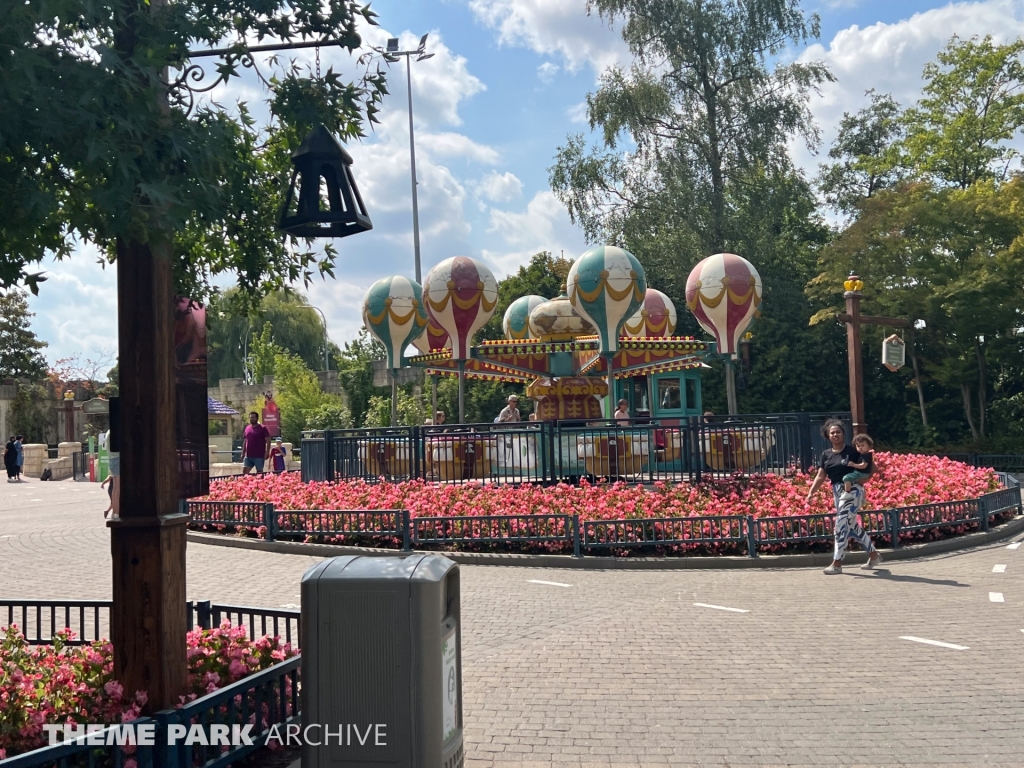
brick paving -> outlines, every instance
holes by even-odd
[[[463,566],[464,699],[468,766],[574,767],[579,766],[841,766],[1024,765],[1024,652],[1024,548],[1009,551],[1002,543],[964,553],[891,564],[872,575],[853,568],[840,577],[825,577],[819,570],[657,571],[617,572]],[[110,593],[109,537],[101,516],[107,497],[95,485],[37,482],[0,487],[0,596],[106,598]],[[297,603],[300,576],[317,558],[192,545],[188,549],[188,597],[273,607]],[[969,646],[959,651],[900,640],[903,635]],[[695,606],[697,602],[749,610],[740,614]],[[531,579],[572,584],[570,588],[531,583]],[[1005,603],[990,603],[989,592],[1003,592]],[[1008,565],[1005,574],[991,572],[997,562]]]

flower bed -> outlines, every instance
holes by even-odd
[[[533,485],[432,484],[420,480],[397,483],[356,481],[333,483],[303,483],[295,473],[280,475],[251,475],[222,481],[213,486],[207,500],[273,502],[277,510],[311,510],[408,509],[412,517],[578,514],[581,522],[645,518],[752,515],[758,518],[828,513],[833,511],[831,494],[823,488],[808,505],[806,497],[813,476],[801,474],[786,479],[772,475],[740,476],[694,484],[640,486],[623,484]],[[876,452],[877,472],[866,485],[868,500],[865,509],[880,509],[976,498],[999,487],[996,473],[939,457]],[[523,545],[459,545],[461,549],[497,551],[566,551],[563,541]],[[684,545],[660,547],[664,552],[703,551],[719,554],[738,550],[737,544]],[[366,545],[365,537],[306,536],[304,540]],[[969,521],[961,530],[908,532],[906,539],[923,540],[970,529]],[[304,532],[295,526],[315,522],[296,516],[300,524],[284,515],[280,534]],[[241,528],[240,536],[262,536],[266,532],[261,528]],[[225,531],[225,526],[210,525],[205,529]],[[793,546],[781,544],[775,551]]]
[[[107,642],[97,642],[87,646],[68,647],[64,641],[73,637],[70,631],[56,635],[51,645],[29,646],[16,625],[10,625],[0,641],[0,759],[45,746],[48,738],[42,728],[45,723],[91,723],[120,724],[136,720],[147,699],[145,691],[127,692],[113,676],[112,645]],[[187,634],[188,694],[180,698],[183,704],[295,655],[290,645],[273,636],[250,641],[243,627],[232,627],[226,621],[220,628],[207,630],[197,629]],[[134,760],[127,760],[124,768],[135,768]]]

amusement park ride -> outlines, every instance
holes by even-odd
[[[534,403],[537,421],[585,425],[612,419],[613,403],[626,398],[633,418],[672,428],[702,413],[700,374],[706,359],[724,358],[730,371],[742,338],[760,309],[762,285],[755,267],[735,254],[716,254],[701,261],[690,274],[686,290],[687,306],[715,342],[674,335],[678,313],[667,295],[648,286],[642,266],[633,255],[618,247],[600,246],[589,250],[573,263],[560,296],[550,299],[534,295],[522,296],[511,303],[503,316],[504,339],[472,344],[473,335],[494,315],[498,301],[497,282],[485,265],[462,255],[443,260],[427,274],[423,287],[405,277],[387,277],[374,284],[364,298],[364,325],[386,348],[388,366],[393,372],[404,365],[418,366],[432,376],[456,376],[459,381],[459,423],[464,422],[464,379],[521,383]],[[713,436],[727,445],[707,446],[704,453],[727,454],[732,468],[759,463],[773,441],[769,430],[758,438],[759,445],[745,445],[749,437],[736,433],[731,450],[726,429]],[[670,461],[682,451],[672,440],[681,434],[675,431],[659,449],[661,459]],[[628,434],[620,441],[646,462],[646,438],[637,434],[632,450]],[[578,449],[599,458],[609,447],[595,445]],[[422,353],[405,359],[402,352],[412,343]],[[730,378],[730,414],[735,412],[735,391]],[[589,460],[587,470],[601,469]]]

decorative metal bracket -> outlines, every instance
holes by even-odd
[[[203,84],[206,78],[206,73],[202,65],[188,62],[175,78],[165,84],[168,101],[171,106],[181,108],[187,118],[195,107],[196,95],[210,92],[219,85],[226,83],[231,74],[221,71],[209,85]],[[343,45],[342,41],[328,40],[320,40],[251,46],[243,48],[235,47],[194,51],[189,51],[186,61],[197,58],[210,57],[237,57],[237,61],[243,68],[253,69],[264,83],[269,85],[256,66],[253,54],[263,52],[337,46]]]

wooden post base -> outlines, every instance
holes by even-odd
[[[160,517],[132,518],[110,520],[113,567],[113,607],[111,617],[111,639],[116,649],[114,675],[129,696],[143,689],[148,695],[147,713],[175,707],[186,690],[186,634],[189,629],[185,609],[185,563],[187,514]]]

